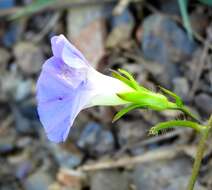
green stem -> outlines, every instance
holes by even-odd
[[[193,190],[196,180],[198,175],[202,160],[205,148],[205,144],[208,136],[208,130],[206,131],[205,132],[201,134],[201,138],[198,145],[197,150],[197,151],[194,164],[193,167],[191,176],[189,182],[187,189],[188,190]]]
[[[207,127],[194,122],[189,121],[185,120],[171,120],[173,121],[162,122],[156,125],[150,129],[150,134],[154,134],[152,135],[158,134],[159,131],[169,128],[178,127],[186,127],[191,128],[195,130],[200,133],[202,133],[203,130],[207,129]]]
[[[208,125],[206,129],[204,128],[202,131],[201,136],[197,149],[197,151],[193,167],[191,176],[189,182],[188,187],[187,185],[187,190],[193,190],[194,186],[198,176],[201,164],[205,149],[206,142],[211,128],[212,128],[212,116],[211,114],[209,121],[208,120]]]
[[[199,122],[200,124],[200,122],[196,116],[191,112],[189,110],[187,107],[184,106],[180,108],[177,108],[189,116],[195,121]]]

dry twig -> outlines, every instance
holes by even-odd
[[[88,164],[84,165],[78,168],[78,170],[83,171],[92,171],[99,170],[116,168],[121,167],[128,167],[133,165],[145,163],[155,161],[167,159],[172,159],[178,156],[180,155],[178,154],[190,152],[195,149],[194,148],[193,146],[177,146],[175,147],[167,147],[149,151],[144,154],[138,156],[130,157],[126,157],[115,160],[102,161],[96,162],[98,163]]]

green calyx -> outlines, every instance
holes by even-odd
[[[179,96],[172,92],[164,88],[160,87],[159,87],[163,94],[154,92],[144,87],[139,85],[134,78],[130,73],[122,69],[118,69],[119,72],[113,71],[112,72],[113,77],[114,77],[121,81],[133,89],[134,89],[134,91],[125,93],[121,93],[117,94],[118,97],[122,99],[128,102],[129,102],[129,104],[115,115],[113,121],[115,121],[130,111],[134,109],[149,109],[157,111],[161,111],[169,109],[175,110],[179,110],[188,115],[192,118],[196,120],[198,119],[185,107],[183,102],[181,98]],[[169,100],[169,98],[173,98],[173,102]]]

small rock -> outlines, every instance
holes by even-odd
[[[0,144],[0,155],[3,156],[13,153],[16,149],[15,145],[11,144]]]
[[[6,49],[0,48],[0,58],[1,56],[0,63],[0,73],[4,71],[6,68],[8,62],[10,58],[10,54],[9,53]]]
[[[121,121],[121,119],[118,123],[119,128],[118,135],[119,143],[124,146],[124,145],[128,144],[132,142],[136,142],[143,138],[142,137],[146,136],[148,130],[147,128],[147,124],[145,123],[141,120],[125,121]]]
[[[111,132],[107,130],[104,130],[103,127],[96,123],[89,123],[85,128],[82,133],[77,143],[79,147],[91,153],[92,154],[101,154],[110,153],[114,148],[114,141],[113,136]]]
[[[191,162],[186,158],[178,158],[174,160],[167,160],[148,163],[144,165],[138,165],[135,169],[133,174],[133,178],[136,189],[155,190],[179,190],[186,189],[191,170]],[[198,190],[204,190],[204,188],[200,186],[197,182],[196,186]]]
[[[200,94],[195,97],[195,103],[198,108],[203,112],[209,116],[212,112],[212,97],[207,94],[203,93]]]
[[[6,101],[11,98],[14,98],[15,94],[16,94],[16,90],[18,85],[21,80],[20,76],[15,72],[11,71],[12,72],[6,72],[0,76],[0,97],[2,101]]]
[[[1,0],[0,3],[0,9],[7,9],[12,7],[15,6],[15,0]]]
[[[204,11],[206,11],[204,6],[197,6],[193,12],[189,15],[189,19],[191,24],[192,30],[199,34],[205,34],[205,29],[208,28],[209,23],[210,25],[210,20],[208,15],[204,13],[206,12]]]
[[[178,95],[184,100],[186,100],[188,98],[189,88],[189,84],[187,79],[183,77],[178,77],[173,80],[174,88],[174,92]]]
[[[170,89],[172,85],[172,80],[179,75],[179,67],[176,63],[184,61],[192,56],[192,54],[196,48],[196,44],[194,42],[190,41],[187,35],[174,21],[167,17],[158,14],[154,14],[149,16],[144,20],[143,25],[143,32],[141,42],[143,53],[145,58],[159,63],[163,70],[162,74],[154,76],[157,81],[162,85]]]
[[[180,11],[178,1],[174,0],[160,0],[159,3],[161,5],[161,9],[163,12],[163,13],[175,15],[179,16],[180,15]]]
[[[132,15],[129,9],[125,9],[125,10],[122,14],[117,16],[113,16],[111,19],[111,24],[112,30],[109,35],[106,41],[106,46],[107,48],[111,48],[121,44],[123,42],[124,42],[130,38],[134,25],[134,20]]]
[[[81,190],[85,183],[86,179],[86,178],[85,174],[82,173],[78,171],[65,169],[61,169],[58,174],[57,176],[58,182],[61,182],[59,183],[66,187],[69,187],[69,189],[77,190]]]
[[[50,144],[50,149],[51,149],[54,156],[60,167],[73,168],[77,166],[82,162],[83,156],[81,152],[76,150],[70,150],[72,149],[67,150],[64,148],[63,148],[56,144]]]
[[[169,61],[174,62],[179,62],[184,60],[186,59],[184,58],[191,57],[196,47],[195,43],[189,40],[189,39],[187,35],[174,21],[167,17],[159,15],[160,14],[153,14],[145,19],[143,23],[142,48],[145,58],[155,61],[156,61],[162,64],[169,62]]]
[[[4,33],[2,40],[3,43],[5,47],[10,48],[17,42],[21,35],[23,31],[24,25],[21,21],[17,21],[19,22],[13,22],[7,27],[5,32]]]
[[[25,179],[30,173],[31,171],[32,173],[32,167],[33,169],[32,163],[29,161],[22,161],[17,168],[15,173],[17,178],[21,180]]]
[[[53,183],[53,179],[51,178],[49,174],[43,171],[38,171],[34,173],[28,177],[24,183],[25,189],[28,190],[47,190],[50,185],[51,184]]]
[[[30,42],[20,42],[16,44],[14,48],[14,53],[17,60],[17,63],[20,68],[24,73],[28,75],[35,74],[39,72],[44,61],[44,57],[41,48],[37,46]]]
[[[127,176],[120,172],[116,170],[106,170],[104,171],[99,171],[92,174],[91,179],[91,190],[128,190],[129,188],[129,180]]]
[[[18,83],[16,91],[15,98],[16,101],[20,101],[27,97],[32,91],[32,87],[33,83],[32,80],[28,79],[30,80],[23,80],[19,83]]]
[[[15,125],[17,132],[21,134],[31,134],[35,133],[35,128],[33,128],[32,122],[28,119],[24,117],[20,111],[19,107],[15,105],[13,105],[12,108],[13,116],[14,114]]]
[[[105,20],[103,12],[103,7],[100,5],[89,5],[87,6],[75,7],[69,10],[67,21],[68,25],[68,36],[75,45],[80,49],[91,64],[95,67],[97,63],[103,55],[104,53],[104,41],[106,33],[106,29]]]

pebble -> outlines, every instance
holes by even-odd
[[[6,49],[2,48],[0,48],[0,58],[1,56],[0,63],[0,72],[1,74],[4,70],[5,71],[7,64],[10,58],[10,54],[9,53]]]
[[[83,158],[83,154],[80,151],[74,150],[73,151],[69,149],[70,150],[67,150],[63,148],[56,144],[51,143],[50,146],[49,146],[56,160],[60,167],[68,168],[72,168],[76,167],[81,163]]]
[[[48,173],[40,170],[39,172],[39,170],[37,171],[31,175],[25,180],[24,185],[26,190],[47,190],[51,183],[52,185],[53,181],[53,180]]]
[[[183,61],[187,58],[192,56],[192,54],[196,48],[196,44],[193,41],[189,40],[189,39],[185,31],[184,31],[178,26],[176,22],[169,18],[164,16],[162,16],[159,14],[154,14],[145,18],[144,22],[143,23],[143,33],[141,43],[141,45],[145,58],[155,61],[156,61],[162,64],[169,62],[179,62]]]
[[[75,170],[65,169],[60,169],[59,174],[58,172],[57,178],[58,182],[64,186],[69,188],[70,189],[77,190],[81,190],[84,185],[86,181],[86,175],[83,173]]]
[[[145,164],[139,165],[135,168],[133,175],[133,181],[135,185],[136,189],[163,190],[179,190],[186,189],[192,166],[190,160],[187,158],[182,157],[172,160],[166,160],[153,162]],[[196,188],[199,190],[204,190],[204,189],[197,181]]]
[[[92,174],[91,179],[91,190],[128,190],[129,188],[129,180],[127,177],[127,175],[125,175],[122,173],[116,170],[106,170],[104,171],[99,171]]]
[[[132,121],[119,121],[118,124],[118,137],[120,145],[124,146],[125,145],[130,143],[131,142],[136,142],[143,138],[147,134],[148,130],[147,126],[144,121],[140,120],[136,120]]]
[[[174,78],[173,82],[174,88],[174,92],[184,100],[187,100],[188,98],[189,89],[189,85],[188,80],[184,77],[176,77],[178,78]]]
[[[112,152],[114,148],[114,139],[112,133],[108,130],[103,129],[103,126],[100,125],[96,123],[89,123],[89,124],[85,126],[85,128],[82,133],[79,140],[78,139],[77,145],[81,148],[87,151],[92,154],[103,154]]]
[[[42,49],[36,45],[30,42],[18,42],[14,47],[14,53],[16,58],[17,64],[23,72],[24,74],[29,75],[38,73],[41,69],[41,67],[44,62],[44,56],[42,52]]]
[[[129,9],[125,9],[125,10],[121,15],[115,16],[114,15],[111,19],[110,25],[111,23],[111,29],[112,29],[107,38],[106,43],[106,47],[108,48],[112,48],[116,46],[121,44],[130,39],[131,34],[134,27],[134,19]]]
[[[212,112],[212,97],[210,95],[203,93],[200,94],[196,96],[194,101],[195,101],[196,106],[203,112],[209,116]]]
[[[27,79],[29,80],[23,80],[18,83],[15,96],[15,100],[18,101],[24,100],[32,91],[32,87],[33,83],[31,79]]]
[[[104,48],[104,43],[106,35],[106,24],[103,12],[103,7],[100,5],[89,5],[81,7],[76,7],[72,9],[69,10],[67,18],[68,30],[68,37],[76,47],[80,49],[91,64],[95,67],[100,59],[104,54],[105,53]]]

